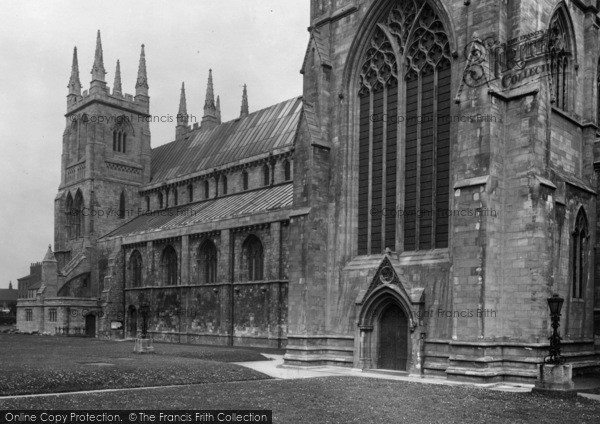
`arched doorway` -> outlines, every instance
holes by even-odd
[[[407,371],[408,349],[408,319],[400,307],[396,304],[392,304],[383,310],[379,320],[378,343],[378,353],[377,368],[382,369]]]
[[[137,311],[134,306],[130,306],[129,311],[129,337],[132,338],[136,338],[137,336]]]
[[[96,316],[94,315],[87,315],[85,319],[86,336],[91,337],[95,337],[96,335]]]

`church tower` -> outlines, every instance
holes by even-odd
[[[98,30],[89,90],[82,91],[76,47],[74,51],[71,73],[68,85],[66,123],[63,138],[61,181],[55,203],[55,254],[61,276],[57,289],[59,296],[98,297],[102,289],[103,271],[97,264],[106,262],[99,259],[100,253],[95,249],[97,239],[123,223],[137,213],[139,204],[137,190],[141,185],[148,182],[150,177],[150,145],[148,85],[144,44],[141,49],[134,95],[123,93],[121,77],[121,62],[117,61],[112,92],[107,85],[100,32]]]

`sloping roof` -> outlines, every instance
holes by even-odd
[[[329,53],[329,49],[326,47],[326,43],[323,37],[318,29],[313,29],[310,34],[309,42],[305,54],[301,70],[301,73],[304,74],[306,65],[311,51],[311,46],[315,45],[314,46],[316,51],[319,58],[320,64],[331,67],[331,62]]]
[[[40,267],[38,272],[17,279],[18,281],[22,281],[26,280],[26,281],[29,285],[30,286],[39,282],[41,282],[41,277],[42,279],[41,272],[41,267]]]
[[[0,301],[16,301],[18,297],[18,290],[12,289],[0,289]]]
[[[227,122],[207,130],[202,129],[193,131],[184,135],[175,141],[152,149],[151,166],[152,171],[151,183],[158,182],[216,167],[248,158],[277,149],[293,145],[302,106],[302,99],[297,97],[250,114],[242,118]]]
[[[237,194],[162,210],[154,211],[140,215],[107,235],[107,237],[144,234],[226,219],[235,218],[292,206],[293,200],[293,183],[285,184],[252,191],[237,193]]]

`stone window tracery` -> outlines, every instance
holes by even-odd
[[[580,209],[576,217],[575,228],[572,234],[572,264],[571,268],[572,282],[572,298],[583,298],[585,284],[587,273],[587,260],[588,242],[589,236],[587,219],[582,209]]]
[[[443,24],[430,4],[409,0],[400,3],[391,10],[384,22],[377,24],[360,70],[359,107],[358,250],[358,254],[378,254],[389,248],[395,251],[398,225],[403,225],[403,239],[399,242],[405,251],[448,247],[448,214],[438,213],[449,209],[450,123],[448,119],[450,112],[451,60],[449,40]],[[398,184],[404,187],[404,204],[398,204]],[[400,67],[397,60],[403,61],[404,66]],[[398,166],[399,157],[405,162]],[[397,115],[404,109],[404,116]],[[398,169],[405,171],[398,176]]]
[[[569,110],[568,98],[569,96],[569,74],[570,70],[569,55],[569,42],[567,32],[567,26],[562,11],[558,10],[554,15],[550,23],[548,33],[548,49],[550,61],[551,76],[550,80],[551,86],[551,100],[555,106],[563,110]]]

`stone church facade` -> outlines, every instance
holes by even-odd
[[[532,380],[547,351],[550,326],[547,298],[556,293],[565,298],[561,323],[564,355],[578,373],[600,366],[600,286],[596,259],[599,116],[599,11],[591,0],[495,2],[424,0],[312,0],[309,42],[301,71],[304,80],[302,96],[250,114],[245,87],[239,119],[223,123],[210,72],[201,125],[188,126],[185,92],[183,85],[174,141],[153,149],[150,145],[150,101],[143,45],[134,95],[123,94],[118,62],[112,91],[107,87],[99,35],[89,91],[82,91],[75,51],[69,88],[62,158],[62,178],[55,204],[55,241],[41,265],[40,289],[18,302],[19,329],[64,334],[82,333],[105,338],[136,337],[145,315],[152,338],[172,342],[286,348],[285,364],[305,366],[334,365],[366,369],[382,369],[476,381]]]

